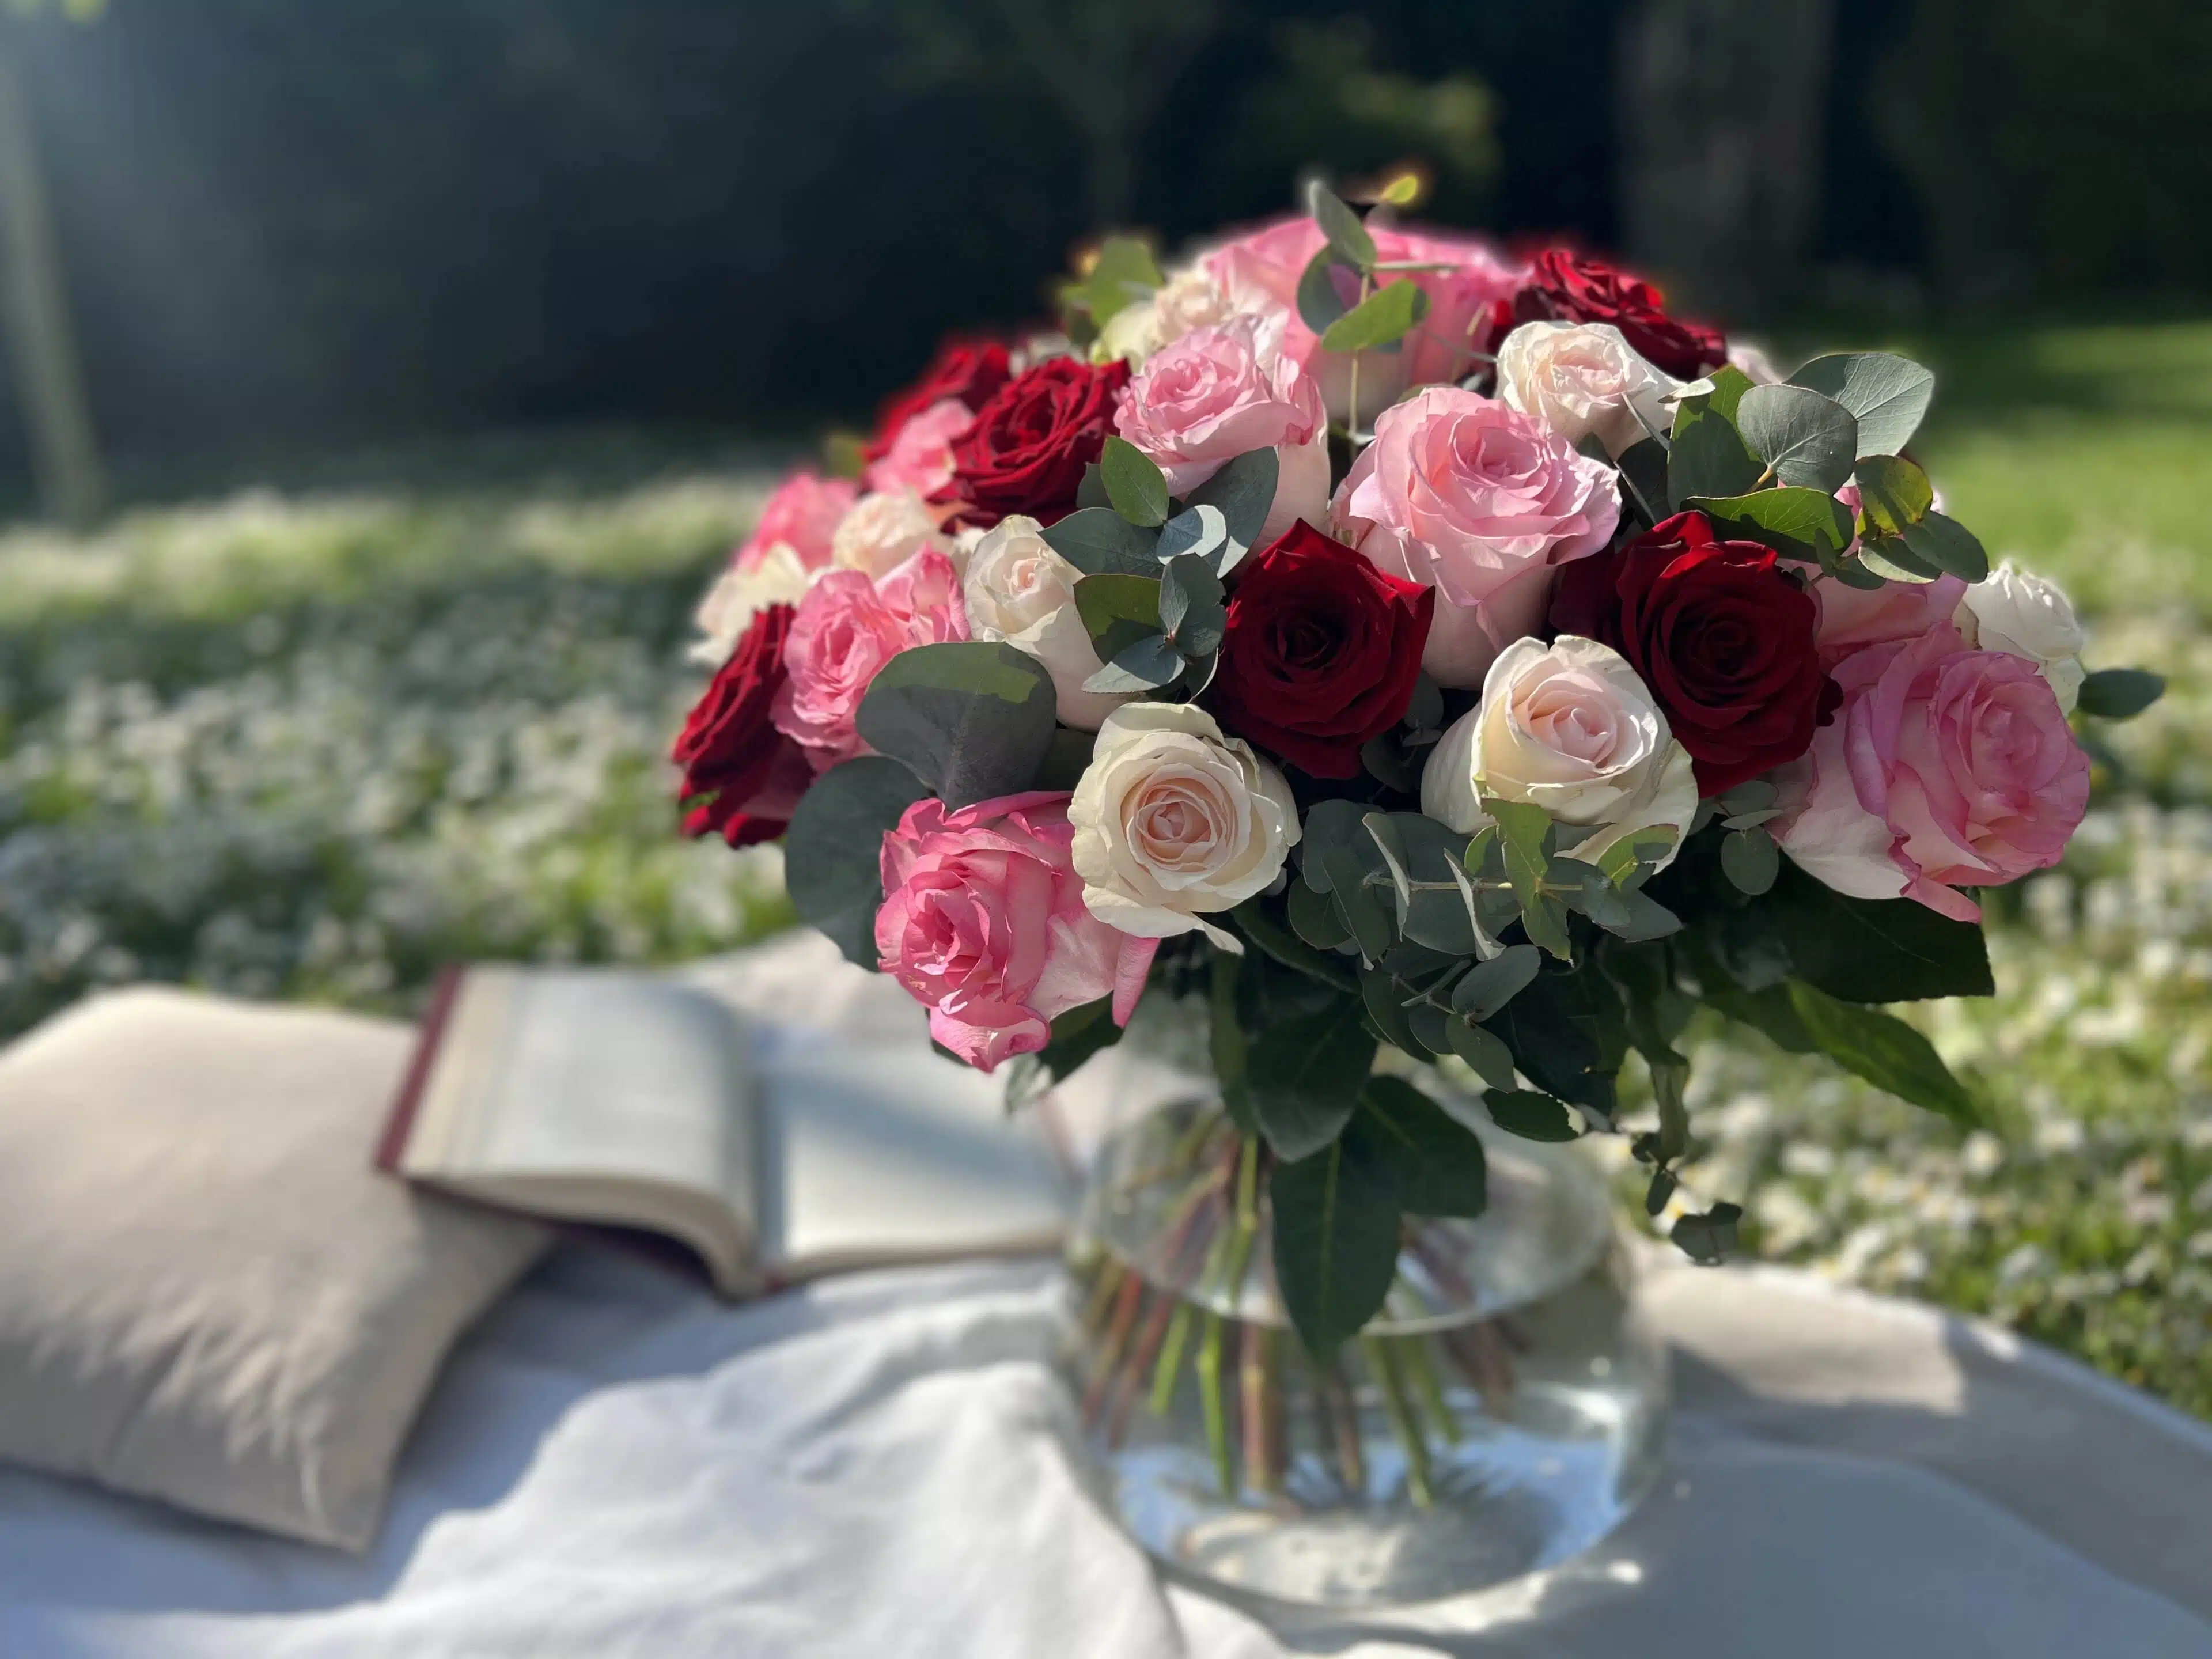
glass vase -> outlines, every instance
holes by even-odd
[[[1667,1402],[1664,1361],[1631,1295],[1630,1264],[1601,1180],[1572,1148],[1518,1139],[1431,1078],[1428,1085],[1486,1144],[1488,1206],[1477,1220],[1408,1218],[1384,1311],[1325,1364],[1311,1360],[1290,1327],[1273,1285],[1266,1148],[1238,1133],[1215,1096],[1169,1107],[1127,1127],[1102,1146],[1069,1246],[1078,1297],[1065,1364],[1080,1398],[1104,1500],[1149,1553],[1187,1576],[1257,1599],[1344,1609],[1410,1604],[1485,1588],[1554,1565],[1598,1541],[1625,1517],[1656,1476]]]

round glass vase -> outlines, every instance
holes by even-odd
[[[1668,1402],[1663,1356],[1639,1316],[1605,1183],[1574,1150],[1508,1136],[1463,1098],[1449,1108],[1484,1139],[1489,1201],[1477,1220],[1409,1218],[1384,1310],[1325,1364],[1308,1358],[1277,1297],[1271,1257],[1267,1154],[1237,1131],[1216,1097],[1167,1107],[1121,1130],[1100,1149],[1068,1249],[1078,1297],[1065,1362],[1080,1401],[1104,1501],[1149,1553],[1186,1577],[1259,1600],[1346,1609],[1401,1606],[1481,1589],[1557,1565],[1602,1539],[1628,1514],[1657,1474]]]

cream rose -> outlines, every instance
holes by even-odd
[[[1523,324],[1509,334],[1497,353],[1498,396],[1510,408],[1534,416],[1571,444],[1595,433],[1612,455],[1620,455],[1651,433],[1664,434],[1672,424],[1672,411],[1663,400],[1681,386],[1637,354],[1613,325],[1536,321]]]
[[[1561,828],[1561,853],[1588,862],[1635,830],[1662,825],[1675,830],[1678,846],[1696,811],[1698,799],[1692,758],[1672,736],[1667,721],[1632,667],[1616,651],[1593,640],[1565,634],[1548,647],[1530,637],[1516,641],[1501,653],[1486,676],[1480,704],[1446,731],[1425,766],[1421,792],[1422,811],[1462,833],[1472,833],[1492,822],[1480,804],[1485,796],[1540,805]]]
[[[1243,742],[1226,738],[1212,715],[1191,706],[1138,702],[1116,710],[1101,725],[1091,763],[1079,781],[1069,806],[1074,868],[1085,881],[1084,901],[1092,915],[1127,934],[1160,939],[1198,929],[1224,949],[1242,950],[1235,936],[1203,919],[1255,896],[1272,884],[1301,833],[1295,803],[1283,775]]]
[[[724,571],[701,601],[694,620],[701,635],[686,653],[694,660],[717,665],[726,661],[758,611],[778,603],[796,605],[805,594],[818,572],[807,568],[798,553],[787,544],[777,543],[766,547],[750,567],[734,563]]]
[[[2079,659],[2087,640],[2069,599],[2055,583],[2019,569],[2008,559],[1981,582],[1966,586],[1952,620],[1968,646],[2021,657],[2034,662],[2056,696],[2063,713],[2073,712],[2085,673]]]
[[[1097,362],[1125,359],[1134,368],[1141,368],[1149,357],[1195,329],[1223,323],[1239,312],[1224,289],[1201,270],[1194,267],[1174,275],[1146,301],[1126,306],[1108,319],[1093,354]]]
[[[940,514],[910,488],[864,495],[842,520],[831,541],[830,562],[836,568],[859,570],[878,580],[916,554],[929,550],[953,556],[957,551],[952,539],[942,532]]]
[[[973,638],[1003,641],[1039,659],[1052,675],[1061,724],[1094,732],[1108,714],[1127,701],[1126,696],[1086,690],[1083,683],[1102,667],[1074,601],[1074,587],[1082,573],[1048,545],[1034,518],[1011,514],[973,543],[963,579],[963,596]]]

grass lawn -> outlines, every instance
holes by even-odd
[[[675,840],[664,750],[700,678],[681,656],[695,596],[757,508],[769,471],[758,455],[678,453],[662,471],[635,441],[612,466],[574,447],[498,447],[496,465],[351,471],[313,486],[128,514],[88,539],[23,527],[0,535],[0,1036],[21,1030],[92,987],[149,976],[392,1010],[414,1007],[438,962],[454,956],[657,962],[728,947],[789,920],[773,849],[741,856]],[[2212,1417],[2212,533],[2195,511],[2201,437],[2212,432],[2212,323],[1970,330],[1903,342],[1943,375],[1922,452],[1951,507],[1992,549],[2066,581],[2093,619],[2092,666],[2142,662],[2172,676],[2167,701],[2111,736],[2118,763],[2068,862],[1991,906],[1997,996],[1913,1014],[1996,1108],[1991,1128],[1969,1135],[1741,1034],[1698,1043],[1692,1190],[1747,1204],[1750,1249],[1868,1285],[1989,1313]]]

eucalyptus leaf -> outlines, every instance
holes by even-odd
[[[1524,1139],[1546,1142],[1565,1142],[1581,1137],[1565,1104],[1547,1094],[1526,1090],[1491,1090],[1484,1095],[1484,1103],[1498,1127]]]
[[[1179,653],[1188,659],[1209,655],[1222,645],[1225,629],[1223,583],[1202,556],[1187,552],[1167,562],[1158,588],[1159,619]]]
[[[1318,179],[1307,186],[1308,210],[1334,252],[1346,263],[1362,271],[1372,270],[1379,257],[1376,244],[1356,212]]]
[[[2087,676],[2080,689],[2077,706],[2083,714],[2105,720],[2125,720],[2141,713],[2159,700],[2166,687],[2163,676],[2136,668],[2102,669]]]
[[[1487,962],[1478,962],[1455,984],[1451,1000],[1455,1012],[1463,1018],[1480,1023],[1495,1016],[1536,977],[1541,964],[1541,953],[1533,945],[1514,945]]]
[[[1347,272],[1347,280],[1356,283],[1357,270],[1343,263],[1334,248],[1325,244],[1313,257],[1301,274],[1294,301],[1300,318],[1317,337],[1350,309],[1335,274],[1340,269]]]
[[[1739,1225],[1743,1212],[1739,1206],[1726,1202],[1716,1204],[1709,1212],[1680,1217],[1669,1232],[1672,1241],[1699,1265],[1718,1265],[1737,1247]]]
[[[1074,595],[1078,611],[1101,662],[1109,662],[1128,647],[1163,632],[1164,586],[1162,581],[1149,575],[1109,573],[1083,577],[1075,584]]]
[[[1723,840],[1719,857],[1724,873],[1739,890],[1755,897],[1771,889],[1779,872],[1779,852],[1772,838],[1764,829],[1755,827],[1730,831]]]
[[[1750,491],[1765,469],[1736,428],[1735,421],[1741,398],[1754,384],[1739,370],[1726,366],[1711,376],[1714,390],[1680,400],[1669,432],[1667,477],[1668,495],[1677,511],[1692,496],[1727,497]]]
[[[802,919],[830,939],[848,959],[873,971],[878,966],[873,924],[884,897],[881,882],[881,850],[884,836],[896,825],[908,807],[929,793],[908,767],[887,757],[871,755],[841,763],[817,777],[795,809],[786,840],[785,881],[792,902]]]
[[[1899,538],[1863,539],[1857,557],[1861,567],[1881,579],[1918,585],[1929,583],[1943,574],[1940,568],[1921,559]]]
[[[1929,371],[1909,360],[1885,352],[1826,355],[1806,363],[1790,377],[1790,383],[1818,392],[1835,400],[1856,417],[1857,453],[1860,457],[1899,453],[1918,427],[1932,398],[1936,379]]]
[[[1285,897],[1287,917],[1297,936],[1317,950],[1332,951],[1351,939],[1351,932],[1328,895],[1319,892],[1302,878],[1290,884]]]
[[[1274,503],[1279,480],[1279,457],[1272,447],[1247,452],[1231,459],[1185,497],[1186,507],[1214,507],[1221,511],[1232,550],[1217,568],[1223,575],[1257,542]]]
[[[1210,559],[1222,551],[1230,539],[1225,517],[1220,508],[1210,503],[1199,503],[1179,511],[1163,526],[1154,555],[1162,564],[1186,556]]]
[[[1096,258],[1079,289],[1092,324],[1100,327],[1126,307],[1146,298],[1163,283],[1163,277],[1148,245],[1139,238],[1111,234],[1102,240]]]
[[[1745,442],[1782,484],[1820,490],[1832,495],[1851,478],[1857,449],[1857,423],[1848,410],[1831,398],[1802,386],[1784,384],[1755,386],[1742,395],[1735,422]]]
[[[1176,680],[1184,671],[1184,660],[1165,636],[1155,634],[1140,639],[1121,650],[1084,682],[1084,690],[1114,695],[1130,695],[1161,689]]]
[[[859,735],[878,753],[902,762],[952,810],[1030,787],[1047,756],[1055,727],[1056,699],[1050,675],[1036,658],[1002,642],[959,641],[921,646],[896,653],[877,672],[854,717]]]
[[[1395,345],[1425,317],[1431,306],[1426,291],[1408,278],[1383,286],[1325,330],[1319,342],[1323,350],[1339,353],[1357,353]]]
[[[1945,572],[1972,584],[1986,578],[1990,568],[1987,554],[1977,538],[1963,526],[1942,514],[1931,511],[1903,531],[1900,538],[1912,555]]]
[[[1860,496],[1860,514],[1863,533],[1877,538],[1899,536],[1907,526],[1919,522],[1933,507],[1933,489],[1925,473],[1915,463],[1893,455],[1877,455],[1860,459],[1854,476]]]
[[[1728,498],[1697,497],[1687,504],[1705,513],[1724,536],[1757,541],[1789,557],[1805,562],[1821,562],[1824,555],[1838,555],[1850,545],[1855,532],[1853,514],[1831,495],[1812,488],[1783,486]]]
[[[1165,523],[1170,511],[1170,494],[1165,478],[1157,464],[1126,440],[1110,434],[1105,439],[1099,465],[1103,483],[1113,508],[1132,524],[1148,529]]]
[[[1515,1068],[1511,1052],[1500,1038],[1479,1024],[1473,1024],[1456,1016],[1447,1022],[1444,1032],[1454,1054],[1471,1068],[1492,1089],[1512,1090],[1516,1086]]]
[[[1041,534],[1048,544],[1085,574],[1119,574],[1158,576],[1157,534],[1134,525],[1108,506],[1081,508],[1044,527]]]

